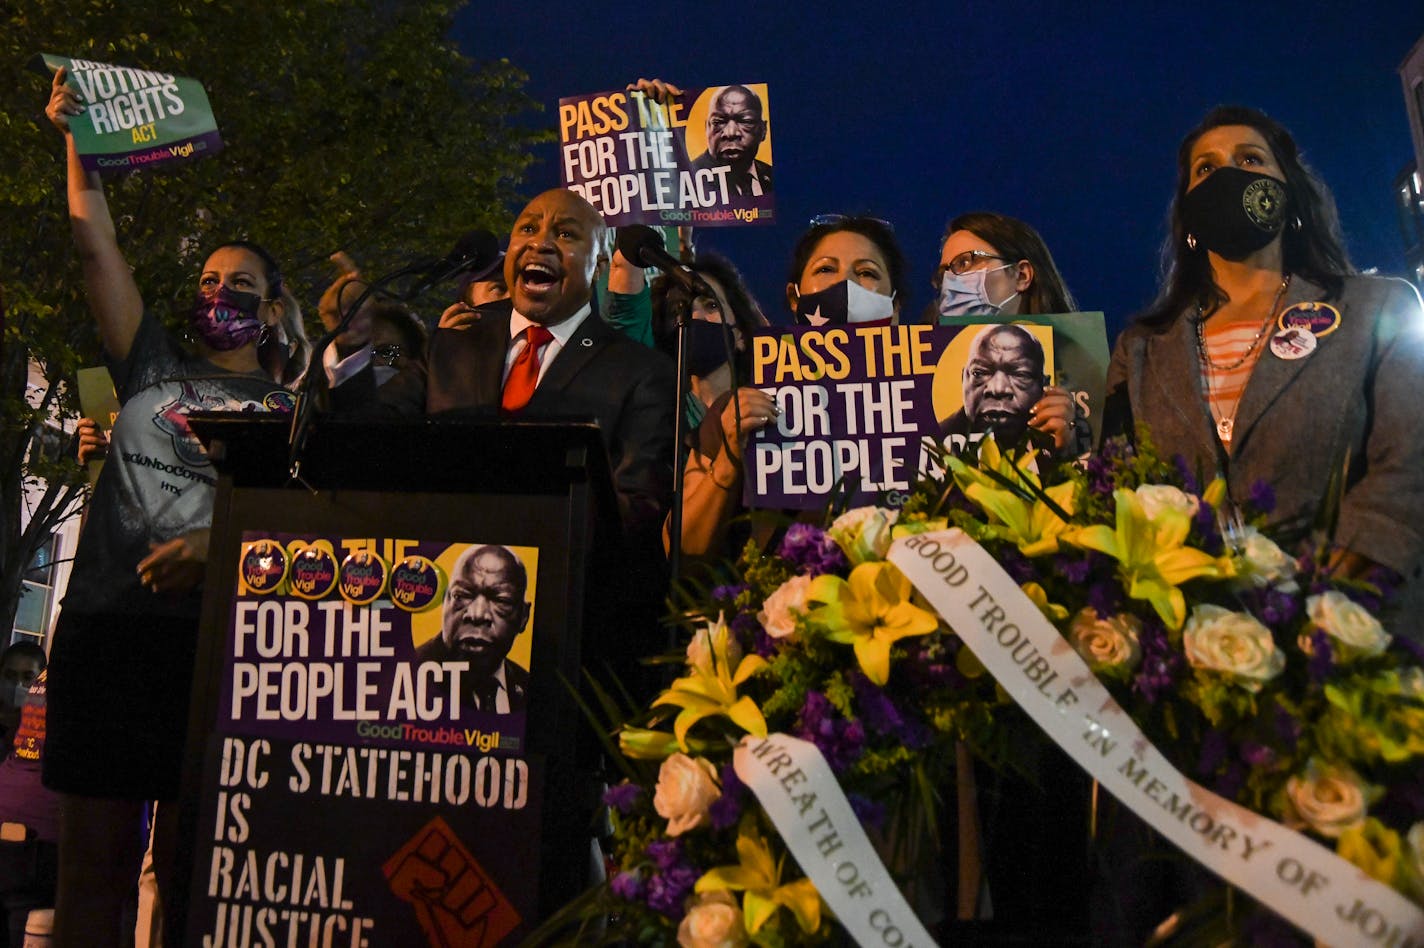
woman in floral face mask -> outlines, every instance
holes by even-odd
[[[288,368],[287,342],[272,354],[270,339],[293,303],[283,301],[281,277],[274,259],[255,243],[235,242],[216,248],[203,264],[187,316],[194,352],[181,346],[146,307],[122,252],[99,176],[83,169],[68,124],[86,109],[62,68],[55,76],[46,114],[66,140],[68,205],[88,301],[122,408],[112,432],[112,451],[97,484],[51,647],[44,780],[63,795],[55,946],[119,944],[123,901],[139,875],[142,802],[176,800],[184,749],[199,610],[216,478],[211,465],[186,420],[195,410],[290,411],[293,396],[272,379]],[[160,890],[173,881],[174,808],[160,805],[155,822],[155,866]]]

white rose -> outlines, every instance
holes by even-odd
[[[1391,636],[1385,632],[1380,622],[1364,608],[1342,593],[1333,590],[1325,593],[1308,597],[1306,601],[1306,611],[1313,624],[1327,633],[1335,642],[1339,659],[1376,656],[1383,652],[1391,640]]]
[[[1281,672],[1285,664],[1285,657],[1275,646],[1270,631],[1250,615],[1211,605],[1200,605],[1194,609],[1184,628],[1183,645],[1188,662],[1195,668],[1224,672],[1238,679],[1239,683],[1249,691],[1259,691],[1263,683]]]
[[[1068,631],[1068,638],[1075,649],[1094,670],[1119,667],[1130,669],[1136,666],[1140,658],[1139,634],[1141,626],[1136,617],[1122,614],[1105,618],[1099,616],[1095,609],[1090,607],[1082,610],[1073,618]]]
[[[662,762],[654,797],[654,807],[658,815],[668,820],[667,835],[676,836],[706,824],[709,820],[708,807],[722,795],[715,779],[716,772],[712,764],[705,759],[693,758],[681,753],[675,753]]]
[[[809,590],[813,578],[803,575],[797,575],[784,583],[766,599],[762,609],[758,614],[758,619],[769,636],[778,639],[789,638],[795,631],[798,614],[805,614]]]
[[[1137,488],[1135,494],[1149,522],[1156,522],[1164,511],[1178,511],[1189,517],[1195,516],[1200,502],[1196,497],[1170,485],[1147,484]]]
[[[678,944],[683,948],[741,948],[749,943],[743,923],[743,913],[734,896],[725,889],[702,894],[680,923],[677,936]]]
[[[719,613],[717,621],[706,625],[695,632],[687,647],[687,664],[693,668],[710,674],[714,670],[713,657],[714,647],[720,648],[725,644],[729,669],[735,669],[742,659],[741,647],[736,637],[725,623],[723,614]]]
[[[891,528],[898,518],[899,510],[866,506],[847,511],[835,520],[827,532],[840,547],[852,565],[858,565],[862,562],[883,560],[892,542]]]
[[[1348,767],[1325,764],[1313,758],[1307,762],[1304,774],[1287,779],[1286,790],[1291,812],[1288,816],[1294,816],[1299,823],[1328,838],[1338,838],[1344,830],[1363,825],[1366,813],[1366,788],[1362,780]]]
[[[1241,531],[1238,541],[1240,550],[1237,560],[1237,574],[1242,581],[1259,588],[1270,586],[1294,587],[1295,561],[1289,556],[1273,541],[1255,528],[1247,526]]]

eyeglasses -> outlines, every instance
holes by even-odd
[[[869,221],[883,226],[890,231],[894,233],[894,226],[892,222],[884,219],[860,215],[848,215],[836,213],[824,213],[815,215],[810,219],[809,226],[815,227],[820,226],[830,226],[842,223],[849,220],[858,220]]]
[[[941,279],[946,270],[957,275],[962,275],[983,265],[981,261],[997,260],[1007,263],[1013,262],[1007,258],[984,251],[975,249],[962,252],[954,257],[946,264],[942,265],[937,271],[937,281]]]
[[[403,349],[399,344],[385,344],[372,347],[373,364],[386,367],[394,366],[395,360],[401,357]]]

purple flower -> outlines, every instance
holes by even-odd
[[[674,838],[666,840],[656,840],[648,844],[646,852],[660,871],[666,871],[680,862],[682,858],[682,851],[680,842]]]
[[[651,909],[676,920],[685,914],[684,907],[685,900],[692,891],[700,872],[691,866],[683,863],[655,875],[649,880],[647,888],[647,903]]]
[[[999,559],[1001,567],[1019,584],[1038,580],[1037,570],[1032,563],[1012,548],[1006,548],[1000,554]]]
[[[1292,745],[1299,741],[1303,731],[1302,723],[1282,706],[1276,705],[1272,721],[1273,729],[1283,744]]]
[[[888,808],[885,804],[855,793],[847,793],[847,800],[856,816],[863,826],[867,826],[877,830],[883,830]]]
[[[1088,460],[1086,469],[1087,473],[1089,490],[1093,493],[1105,496],[1110,496],[1114,490],[1113,467],[1106,453],[1092,455]]]
[[[1054,568],[1055,572],[1069,582],[1078,585],[1085,583],[1091,574],[1094,564],[1091,556],[1071,556],[1064,554],[1060,554],[1054,557]]]
[[[1195,495],[1200,495],[1200,483],[1194,471],[1190,468],[1186,459],[1183,455],[1177,454],[1172,457],[1172,461],[1175,467],[1181,482],[1181,489],[1188,493]]]
[[[746,584],[736,584],[732,585],[720,585],[713,588],[711,592],[711,598],[718,603],[730,605],[744,592],[749,588]]]
[[[1198,773],[1203,776],[1215,773],[1227,756],[1229,749],[1227,740],[1219,731],[1210,730],[1203,737],[1199,759],[1197,766]]]
[[[1273,629],[1279,629],[1287,626],[1294,621],[1300,611],[1300,604],[1295,595],[1273,588],[1265,591],[1259,613],[1264,624]]]
[[[842,772],[858,759],[863,748],[865,739],[864,727],[859,721],[849,722],[841,716],[823,693],[810,690],[807,694],[794,735],[815,744],[833,771],[838,774]]]
[[[1139,638],[1142,648],[1143,658],[1138,672],[1133,681],[1133,689],[1150,704],[1155,704],[1163,692],[1171,689],[1177,674],[1182,665],[1183,658],[1172,650],[1167,640],[1165,630],[1158,619],[1150,618],[1144,622]]]
[[[904,719],[888,695],[861,673],[855,672],[849,677],[856,696],[856,707],[867,728],[876,735],[896,735],[904,728]]]
[[[839,547],[829,535],[814,525],[794,522],[787,530],[778,549],[779,556],[797,567],[798,572],[812,576],[846,570],[850,566]]]
[[[1247,502],[1258,514],[1267,515],[1273,512],[1276,506],[1276,499],[1275,492],[1271,484],[1263,480],[1258,480],[1249,487]]]
[[[1104,581],[1091,584],[1087,592],[1087,603],[1096,610],[1099,616],[1113,616],[1122,611],[1122,590],[1120,585],[1115,582]]]
[[[1334,652],[1329,635],[1322,629],[1316,628],[1310,633],[1311,653],[1308,665],[1308,673],[1311,681],[1316,684],[1321,684],[1329,678],[1334,668]]]
[[[1197,535],[1202,538],[1201,548],[1206,552],[1212,555],[1220,555],[1224,545],[1216,519],[1216,511],[1209,505],[1201,502],[1193,518],[1193,528]]]
[[[636,784],[626,781],[617,785],[609,787],[605,790],[602,798],[604,803],[625,815],[630,812],[643,792],[643,788]]]
[[[626,901],[632,902],[641,901],[643,897],[645,885],[640,873],[617,872],[610,881],[610,888],[616,896]]]
[[[1240,748],[1240,755],[1243,761],[1253,768],[1263,768],[1273,766],[1276,762],[1278,756],[1272,748],[1251,740],[1244,740]]]
[[[744,806],[746,790],[735,771],[734,767],[730,762],[721,767],[720,776],[722,792],[719,798],[710,805],[709,814],[712,827],[719,830],[728,828],[738,821]]]
[[[1244,784],[1245,772],[1239,762],[1231,761],[1225,772],[1215,782],[1215,789],[1218,794],[1229,800],[1234,800]]]

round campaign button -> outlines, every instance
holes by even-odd
[[[1341,312],[1329,303],[1315,302],[1300,302],[1283,310],[1278,319],[1279,328],[1283,331],[1295,328],[1307,330],[1317,338],[1328,335],[1341,325]]]
[[[393,567],[389,584],[390,599],[394,605],[408,612],[422,612],[432,607],[443,599],[447,579],[442,569],[426,557],[415,555],[403,559]]]
[[[263,539],[243,544],[240,557],[240,581],[247,590],[258,595],[265,595],[277,590],[288,575],[289,559],[281,544],[271,539]]]
[[[1301,359],[1310,355],[1317,348],[1317,338],[1310,330],[1302,327],[1296,327],[1282,330],[1273,335],[1270,342],[1271,352],[1278,358],[1290,361]]]
[[[310,546],[294,543],[289,550],[292,560],[290,579],[291,590],[294,595],[307,600],[317,600],[327,597],[338,583],[338,569],[334,553],[324,540]]]
[[[339,588],[342,598],[355,605],[367,605],[379,598],[386,588],[390,571],[384,560],[370,551],[360,550],[345,557],[341,564],[339,579]]]

